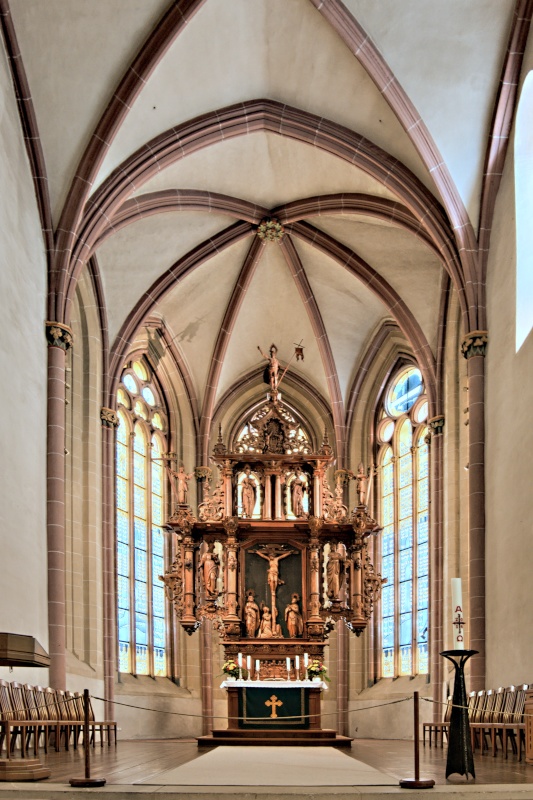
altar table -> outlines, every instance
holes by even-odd
[[[321,729],[320,710],[320,697],[322,690],[327,688],[326,683],[306,680],[298,681],[281,681],[277,680],[253,681],[240,680],[226,681],[220,685],[228,691],[228,729],[261,730],[317,730]]]

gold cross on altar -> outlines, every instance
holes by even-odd
[[[271,713],[270,718],[278,718],[277,711],[277,707],[283,706],[283,702],[279,700],[275,695],[272,695],[269,700],[265,701],[265,705],[271,707]]]

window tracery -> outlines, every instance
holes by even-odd
[[[146,365],[141,361],[135,361],[125,370],[117,393],[119,422],[116,441],[116,514],[119,671],[142,675],[163,676],[167,674],[167,653],[166,604],[163,584],[158,579],[165,571],[163,523],[164,519],[165,479],[163,455],[167,450],[165,434],[167,415],[160,399],[161,395]]]
[[[428,672],[429,592],[428,510],[429,502],[429,460],[426,423],[428,406],[420,371],[414,367],[409,367],[397,373],[387,388],[376,426],[376,437],[381,446],[378,455],[379,479],[379,514],[383,532],[381,538],[381,574],[386,581],[382,590],[381,613],[381,677],[394,677],[400,675],[424,674]]]

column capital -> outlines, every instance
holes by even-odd
[[[61,323],[50,321],[46,321],[45,324],[46,337],[48,345],[58,347],[66,351],[73,345],[73,332],[69,327]]]
[[[432,436],[441,435],[443,432],[443,428],[445,423],[445,419],[444,415],[440,414],[428,420],[428,426]]]
[[[465,335],[461,344],[461,352],[466,359],[469,359],[474,356],[485,356],[488,342],[488,331],[484,330],[475,330],[477,331],[472,331]]]
[[[101,422],[103,427],[112,428],[117,428],[119,424],[119,419],[116,411],[110,408],[102,407],[100,412],[100,416]]]

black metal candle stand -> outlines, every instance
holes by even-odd
[[[475,650],[450,650],[441,652],[442,656],[448,659],[454,665],[455,673],[451,715],[448,742],[448,748],[446,770],[446,778],[455,773],[464,775],[468,781],[469,773],[475,780],[475,773],[471,743],[464,672],[464,666],[468,659],[479,652]]]

